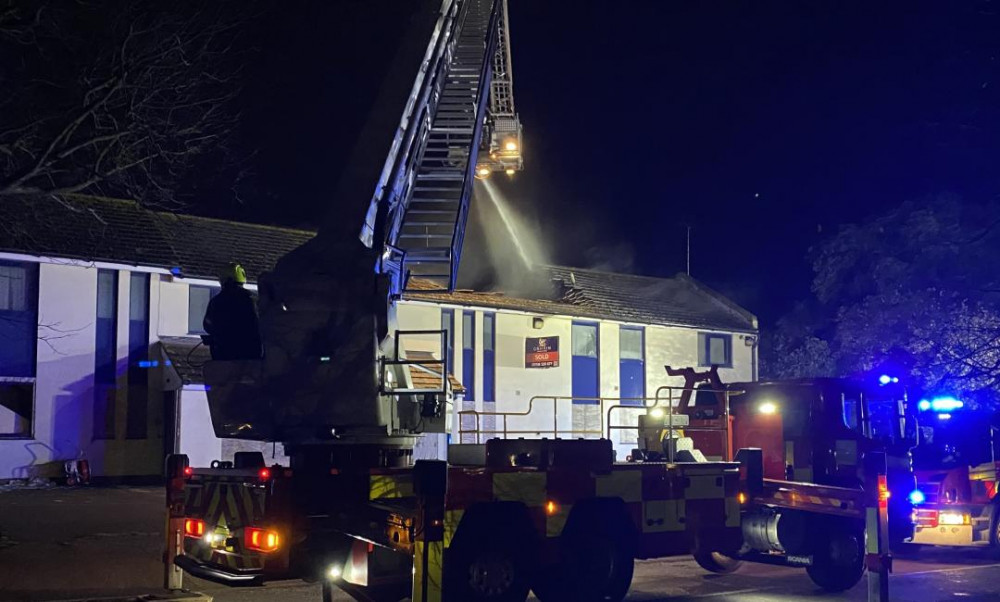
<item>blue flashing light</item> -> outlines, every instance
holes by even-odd
[[[923,399],[925,400],[921,400],[918,404],[918,409],[921,411],[926,411],[930,409],[931,407],[931,403],[929,400]]]
[[[180,275],[181,273],[181,268],[175,266],[170,269],[170,273],[174,275]]]
[[[932,399],[930,403],[932,411],[939,412],[950,412],[964,407],[964,402],[961,401],[952,397],[939,397]]]
[[[138,362],[138,368],[150,368],[157,367],[160,363],[156,360],[143,360]]]
[[[923,503],[926,499],[924,494],[918,489],[914,489],[908,496],[909,502],[913,505],[917,505]]]

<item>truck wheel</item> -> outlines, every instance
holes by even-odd
[[[865,569],[864,560],[864,535],[856,531],[844,530],[840,531],[831,529],[825,548],[814,555],[813,564],[806,568],[807,573],[814,583],[829,592],[840,592],[851,588],[861,580]]]
[[[523,562],[524,552],[513,540],[502,538],[485,538],[470,545],[465,545],[458,549],[452,549],[448,559],[451,566],[446,566],[444,594],[448,600],[464,602],[523,602],[528,594],[527,568]]]
[[[718,552],[699,552],[694,553],[694,558],[698,565],[709,572],[724,574],[732,573],[739,569],[742,564],[742,561],[726,556]]]
[[[620,602],[628,592],[634,572],[634,560],[632,550],[621,537],[603,533],[591,532],[564,535],[561,564],[536,577],[533,587],[535,595],[543,602]]]

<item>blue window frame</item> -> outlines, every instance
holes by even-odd
[[[118,287],[118,271],[99,269],[97,277],[97,290],[96,319],[94,408],[93,435],[94,439],[109,439],[115,436],[115,414],[117,345]]]
[[[620,352],[619,367],[620,379],[619,390],[623,405],[643,405],[642,399],[645,395],[644,350],[644,328],[640,327],[620,326],[619,347]],[[626,398],[635,398],[630,400]]]
[[[447,364],[446,369],[448,373],[453,373],[454,369],[454,315],[454,310],[450,309],[442,309],[441,314],[441,330],[445,331],[446,359]]]
[[[131,273],[130,278],[129,313],[129,354],[128,377],[128,403],[126,415],[126,438],[146,438],[148,414],[149,348],[149,331],[150,327],[149,310],[150,275],[146,273]]]
[[[33,431],[34,397],[34,383],[28,380],[36,376],[38,327],[38,265],[33,263],[0,261],[0,377],[14,377],[10,380],[0,379],[0,439],[18,439],[31,438]]]
[[[599,404],[599,337],[598,324],[594,323],[573,321],[572,326],[571,338],[572,356],[572,395],[574,404]]]
[[[495,401],[495,369],[496,325],[496,318],[494,313],[484,313],[483,318],[483,402],[491,402]]]
[[[710,366],[715,365],[725,368],[732,368],[732,335],[728,334],[706,333],[699,333],[698,338],[699,345],[698,352],[698,360],[699,366]]]
[[[471,311],[465,311],[462,315],[462,324],[463,328],[462,345],[463,368],[462,373],[462,384],[466,390],[465,400],[475,400],[475,312]]]
[[[31,263],[0,261],[0,343],[0,377],[34,377],[36,373],[36,351],[38,335],[38,265]]]

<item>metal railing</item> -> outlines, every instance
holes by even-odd
[[[736,391],[709,389],[693,389],[682,387],[662,386],[657,389],[654,397],[607,397],[533,396],[528,401],[528,406],[524,411],[512,412],[469,410],[459,411],[459,441],[465,441],[465,435],[474,434],[475,443],[481,443],[483,438],[521,436],[584,437],[596,435],[611,439],[612,431],[635,430],[638,438],[640,425],[613,424],[613,414],[628,410],[650,411],[659,408],[663,408],[668,432],[682,431],[689,432],[719,432],[727,434],[729,429],[729,397],[743,392]],[[715,417],[721,420],[721,426],[695,426],[674,424],[674,416],[685,391],[692,395],[699,393],[721,394],[723,400],[721,413]],[[599,413],[601,423],[599,429],[559,429],[559,403],[575,401],[597,402],[601,409]],[[518,429],[512,428],[509,421],[528,417],[536,410],[535,403],[547,400],[552,402],[552,429],[536,428]],[[482,431],[481,418],[487,416],[500,417],[501,427]],[[462,417],[473,416],[474,428],[466,428]],[[728,435],[724,437],[725,457],[731,457]],[[668,460],[673,461],[673,451],[671,447]],[[641,402],[637,404],[620,403],[625,401]],[[618,402],[607,406],[605,402]]]

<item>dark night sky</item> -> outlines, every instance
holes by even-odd
[[[526,171],[503,185],[518,210],[537,221],[556,261],[569,265],[621,264],[630,255],[633,272],[668,276],[684,269],[684,224],[693,226],[692,274],[729,294],[768,323],[809,292],[810,269],[805,257],[808,247],[841,223],[855,221],[904,201],[950,191],[976,203],[996,198],[1000,188],[1000,6],[985,1],[913,2],[721,2],[509,0],[516,98],[525,129]],[[272,142],[308,125],[301,155],[288,148],[264,152],[263,181],[277,201],[269,208],[250,209],[256,219],[306,224],[315,217],[316,198],[322,197],[324,169],[342,150],[315,151],[338,130],[336,116],[323,113],[322,94],[311,94],[309,86],[322,86],[323,65],[344,56],[316,43],[322,35],[322,9],[275,22],[268,48],[285,59],[268,59],[262,68],[273,76],[267,88],[288,95],[297,108],[253,135]],[[277,64],[293,55],[306,57],[292,70]]]

